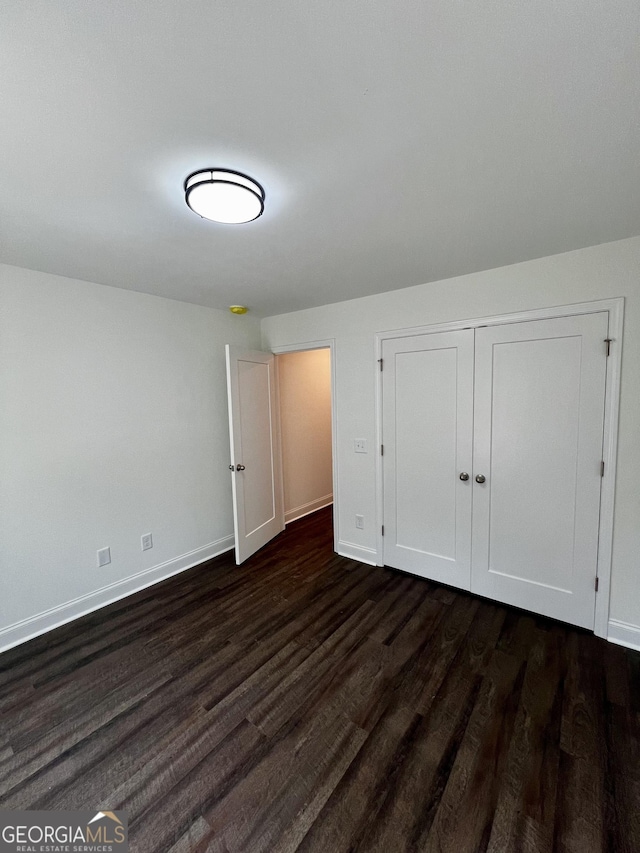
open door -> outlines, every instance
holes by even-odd
[[[281,452],[277,426],[277,404],[275,358],[271,353],[244,350],[238,347],[226,345],[227,376],[230,430],[230,444],[232,479],[236,563],[240,564],[284,529]]]

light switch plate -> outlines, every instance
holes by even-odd
[[[367,453],[367,444],[366,439],[354,439],[354,449],[356,453]]]

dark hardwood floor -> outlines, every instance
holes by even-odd
[[[0,808],[29,809],[123,808],[128,813],[132,851],[301,852],[308,853],[435,851],[635,853],[640,850],[640,655],[603,642],[587,633],[390,570],[364,566],[332,553],[329,511],[324,510],[296,523],[239,569],[229,553],[0,656]]]

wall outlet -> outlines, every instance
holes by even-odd
[[[153,546],[152,534],[148,533],[141,537],[141,547],[142,551],[148,550],[152,548]]]
[[[354,449],[356,453],[367,453],[367,444],[366,439],[354,439]]]
[[[97,565],[99,568],[111,563],[110,547],[106,547],[97,551]]]
[[[356,519],[355,524],[356,528],[359,529],[364,529],[364,519],[363,515],[356,514],[355,519]]]

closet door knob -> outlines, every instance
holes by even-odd
[[[239,471],[243,471],[245,470],[245,466],[241,464],[239,464],[236,466],[236,470]]]
[[[461,481],[468,481],[469,479],[469,474],[465,472],[461,472],[463,473],[460,473],[459,478]]]
[[[480,474],[479,474],[477,475],[476,475],[475,479],[477,483],[481,484],[485,483],[486,479],[484,475]]]

